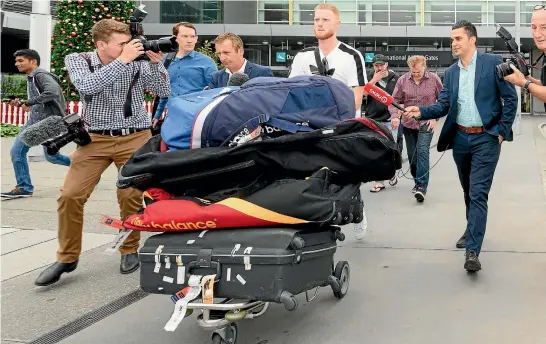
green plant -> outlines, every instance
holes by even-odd
[[[2,123],[1,126],[1,137],[15,137],[20,131],[21,127],[9,124]]]
[[[9,74],[5,73],[7,74],[2,74],[1,93],[1,98],[6,99],[10,98],[12,99],[16,98],[25,99],[27,98],[27,93],[26,76],[22,74]]]
[[[212,47],[212,42],[211,42],[207,40],[200,44],[201,45],[195,49],[197,52],[201,53],[210,57],[216,62],[218,69],[222,69],[223,67],[217,55]]]
[[[60,77],[64,93],[68,101],[75,101],[79,100],[79,95],[76,89],[67,79],[68,74],[64,64],[64,59],[66,55],[78,52],[86,52],[94,50],[92,38],[92,28],[95,23],[103,19],[113,19],[122,22],[129,23],[129,18],[135,7],[135,1],[101,1],[67,0],[59,0],[57,3],[57,20],[53,32],[51,48],[52,49],[51,66],[51,71]]]

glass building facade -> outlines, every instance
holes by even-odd
[[[519,4],[521,26],[528,26],[533,8],[538,2],[523,0],[519,1],[511,0],[253,0],[239,1],[243,7],[251,8],[256,14],[250,20],[245,10],[245,18],[238,19],[232,15],[227,21],[224,15],[224,7],[234,0],[222,1],[182,1],[160,0],[160,23],[173,23],[181,21],[188,21],[193,23],[214,24],[233,24],[244,23],[261,24],[312,25],[313,19],[313,9],[317,4],[322,2],[334,4],[339,8],[343,24],[383,26],[450,26],[460,19],[468,20],[478,26],[492,26],[497,23],[506,26],[514,26],[516,21],[516,6]]]

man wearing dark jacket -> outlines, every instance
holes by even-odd
[[[399,76],[393,71],[388,69],[388,60],[384,55],[378,54],[373,58],[372,63],[374,68],[373,73],[371,70],[368,76],[369,83],[373,84],[378,87],[384,90],[389,94],[393,94]],[[388,107],[372,97],[366,97],[367,98],[363,103],[363,108],[366,117],[382,123],[388,126],[392,130],[390,123],[390,113]],[[402,130],[402,126],[399,125],[398,132],[393,133],[397,136],[398,148],[401,153],[403,146]],[[373,192],[378,192],[386,188],[382,181],[378,181],[370,191]],[[394,186],[397,182],[396,176],[391,179],[390,184]]]
[[[65,113],[66,103],[60,85],[56,76],[39,67],[40,63],[40,56],[35,50],[29,49],[15,51],[15,64],[19,71],[27,75],[27,86],[28,100],[24,101],[17,99],[13,100],[11,105],[16,106],[21,106],[25,112],[28,112],[28,118],[25,124],[21,129],[21,133],[27,127],[44,119],[47,117],[55,115],[63,116]],[[15,139],[10,152],[16,179],[16,186],[12,191],[1,193],[1,196],[7,198],[20,198],[33,196],[33,186],[31,181],[27,156],[29,147],[22,143],[18,135]],[[44,152],[47,162],[66,166],[70,166],[70,157],[61,154],[49,155],[44,146]]]

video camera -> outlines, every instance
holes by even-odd
[[[62,118],[67,129],[67,131],[61,134],[42,143],[42,145],[46,147],[47,152],[49,155],[53,155],[57,154],[60,149],[69,143],[73,141],[80,146],[84,146],[92,142],[91,138],[85,128],[84,122],[78,114],[73,114]]]
[[[513,73],[513,69],[509,66],[512,64],[526,77],[530,75],[530,68],[526,61],[524,56],[519,52],[519,48],[517,44],[511,34],[504,28],[500,25],[497,24],[497,29],[496,34],[505,41],[505,44],[509,51],[512,56],[509,59],[510,61],[502,63],[496,66],[496,73],[499,79],[503,79],[504,77]]]
[[[132,39],[139,39],[143,45],[145,51],[149,50],[157,53],[161,51],[165,53],[178,50],[178,44],[175,36],[165,37],[160,38],[157,40],[152,40],[148,41],[143,35],[143,28],[141,23],[148,13],[144,9],[145,5],[141,5],[134,10],[129,19],[130,21],[130,30]],[[142,55],[134,60],[145,60],[149,58],[145,55]]]

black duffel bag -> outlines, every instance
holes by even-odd
[[[149,188],[160,188],[168,192],[179,195],[189,194],[195,196],[206,195],[223,189],[245,187],[249,182],[260,178],[264,180],[276,180],[288,178],[302,179],[325,167],[335,172],[339,178],[349,184],[391,179],[401,166],[401,156],[390,131],[386,126],[365,118],[357,118],[341,122],[337,125],[307,132],[303,132],[257,141],[252,141],[236,147],[213,147],[176,151],[162,151],[161,136],[155,136],[135,153],[119,171],[117,185],[120,188],[134,187],[143,191]]]

